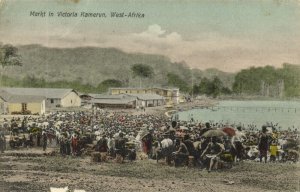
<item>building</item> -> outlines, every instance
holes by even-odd
[[[4,90],[0,90],[0,113],[3,114],[25,114],[23,115],[35,114],[39,115],[44,114],[46,110],[46,106],[45,104],[46,98],[42,96],[24,95],[15,95],[8,93]]]
[[[12,95],[34,96],[41,96],[46,98],[46,108],[65,107],[80,107],[81,105],[81,99],[76,91],[72,89],[52,88],[1,88],[1,90],[3,90]]]
[[[111,88],[109,89],[109,93],[113,95],[120,94],[156,94],[161,96],[165,98],[165,102],[168,103],[178,104],[179,102],[179,89],[177,88],[161,88],[156,87],[152,88]]]
[[[161,106],[165,104],[165,98],[159,95],[155,94],[125,94],[132,97],[135,97],[137,100],[137,106],[142,107],[152,107]]]
[[[137,104],[137,98],[132,96],[120,94],[121,95],[109,95],[95,94],[91,94],[92,98],[90,101],[90,102],[94,107],[105,108],[136,108]]]
[[[180,100],[180,97],[179,88],[151,88],[151,93],[159,95],[164,97],[166,101],[166,103],[167,103],[179,104]]]

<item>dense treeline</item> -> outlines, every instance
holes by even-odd
[[[107,92],[110,87],[149,87],[153,86],[164,87],[177,87],[183,93],[195,96],[200,95],[207,95],[215,98],[222,95],[237,96],[235,95],[248,96],[258,96],[283,98],[300,97],[300,65],[285,64],[280,68],[276,68],[271,66],[259,67],[251,67],[234,74],[222,72],[216,69],[208,69],[204,71],[196,69],[190,69],[184,62],[180,63],[173,63],[167,58],[163,56],[140,54],[129,54],[115,49],[95,48],[53,49],[34,45],[21,47],[21,51],[17,48],[11,45],[4,45],[0,43],[0,86],[18,87],[72,88],[85,93],[100,93]],[[120,63],[124,64],[120,68]]]
[[[298,65],[287,64],[283,64],[282,68],[275,68],[271,66],[259,67],[250,67],[252,68],[242,70],[236,74],[234,83],[233,84],[233,91],[235,94],[252,95],[256,95],[278,97],[295,97],[300,97],[300,66]]]
[[[166,86],[177,87],[184,93],[196,96],[199,95],[205,95],[213,97],[217,97],[221,95],[234,95],[253,96],[280,97],[280,93],[271,90],[278,90],[278,82],[283,82],[283,91],[282,95],[286,98],[296,97],[300,97],[300,65],[283,64],[283,68],[275,68],[270,66],[262,67],[250,67],[252,68],[242,70],[236,74],[234,83],[233,83],[232,88],[225,86],[222,80],[216,76],[209,78],[204,77],[199,80],[196,80],[192,83],[174,73],[168,73],[166,76],[167,82]],[[20,80],[6,76],[1,76],[0,81],[2,86],[15,87],[30,87],[65,88],[72,88],[85,93],[100,93],[107,92],[110,87],[123,87],[127,86],[125,83],[117,79],[108,79],[101,82],[96,86],[87,83],[83,83],[81,77],[74,81],[68,81],[64,80],[60,81],[53,81],[49,82],[42,78],[38,78],[32,75],[33,76],[27,76]],[[268,95],[264,95],[262,85],[268,86]],[[149,79],[155,78],[155,75]]]

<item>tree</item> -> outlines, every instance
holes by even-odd
[[[211,84],[210,80],[205,77],[201,80],[201,81],[199,85],[199,94],[204,94],[209,95],[209,92]]]
[[[135,64],[131,66],[131,69],[133,73],[133,77],[136,78],[134,77],[139,77],[140,79],[140,88],[141,86],[141,79],[144,78],[150,78],[154,75],[154,71],[152,67],[144,64]]]
[[[181,78],[180,77],[179,75],[172,73],[168,73],[167,76],[168,81],[168,85],[174,86],[179,88],[180,90],[184,92],[188,92],[189,90],[188,84]]]
[[[17,54],[18,50],[17,48],[12,46],[13,45],[1,45],[0,43],[0,64],[2,67],[3,68],[7,66],[12,66],[14,65],[21,66],[22,64],[20,60],[20,56]]]
[[[108,79],[103,81],[97,86],[97,90],[101,91],[99,92],[104,92],[108,90],[108,88],[115,87],[122,87],[122,82],[118,80],[114,79]]]
[[[17,48],[12,46],[13,45],[4,45],[0,44],[0,61],[1,69],[0,74],[1,78],[4,71],[4,68],[8,66],[21,66],[22,64],[20,58],[21,57],[17,54],[18,50]]]

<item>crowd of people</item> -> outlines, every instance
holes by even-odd
[[[118,158],[131,160],[135,160],[141,152],[148,158],[158,160],[162,158],[170,165],[180,166],[185,165],[206,168],[210,171],[227,165],[231,165],[235,162],[247,159],[257,160],[261,162],[278,161],[282,161],[288,158],[289,150],[294,150],[294,155],[292,159],[298,159],[299,141],[299,133],[297,129],[293,130],[278,130],[278,124],[267,124],[259,128],[252,125],[229,125],[223,122],[212,122],[200,123],[192,121],[187,122],[181,121],[175,121],[166,116],[161,116],[146,114],[133,115],[122,111],[115,111],[96,110],[88,112],[57,112],[37,117],[33,117],[29,116],[20,118],[5,119],[1,126],[0,143],[1,152],[5,151],[6,145],[5,132],[10,133],[9,145],[12,147],[24,146],[29,147],[42,147],[45,152],[49,146],[59,148],[60,154],[64,156],[69,155],[77,156],[81,155],[87,151],[88,146],[92,146],[92,150],[104,153],[113,158]]]

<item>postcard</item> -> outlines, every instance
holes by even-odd
[[[0,0],[0,191],[7,192],[49,191],[53,192],[142,191],[300,191],[299,179],[300,83],[300,0],[294,0],[117,0],[113,1],[103,0]]]

